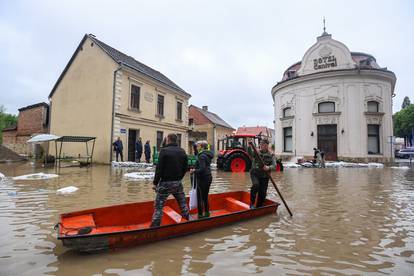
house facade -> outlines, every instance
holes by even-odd
[[[206,140],[211,146],[211,150],[215,153],[218,148],[218,141],[233,133],[236,130],[216,114],[208,110],[208,106],[202,106],[202,108],[192,105],[190,105],[189,110],[190,139],[190,146],[198,140]]]
[[[95,147],[94,162],[108,163],[115,159],[112,144],[120,136],[124,147],[124,160],[135,161],[135,143],[139,136],[143,142],[150,141],[151,146],[160,147],[163,139],[169,132],[178,134],[180,146],[187,150],[188,138],[188,101],[191,96],[164,75],[99,40],[94,36],[89,34],[84,36],[81,42],[53,88],[49,96],[50,104],[50,133],[57,135],[73,135],[97,137]],[[76,156],[84,150],[83,146],[67,144],[63,149],[63,155]]]
[[[30,156],[40,156],[46,149],[38,145],[28,144],[27,142],[32,136],[44,133],[48,133],[49,121],[49,104],[42,102],[39,103],[20,108],[16,125],[3,130],[3,145],[21,155]]]
[[[392,101],[396,80],[394,73],[385,68],[379,66],[375,58],[371,55],[358,52],[352,52],[342,43],[333,39],[331,35],[325,32],[317,38],[315,44],[307,50],[301,61],[294,64],[285,71],[282,80],[272,88],[272,96],[274,101],[275,143],[275,153],[287,159],[296,156],[311,158],[315,147],[322,149],[326,154],[327,160],[339,160],[363,162],[372,161],[390,161],[393,157],[393,153],[391,141],[393,135],[392,114]]]

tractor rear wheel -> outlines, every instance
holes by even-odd
[[[251,162],[249,158],[245,155],[239,152],[237,152],[232,154],[225,160],[224,165],[224,169],[225,171],[238,172],[242,172],[249,171],[251,166]]]

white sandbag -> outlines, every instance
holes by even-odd
[[[135,180],[152,180],[154,178],[155,174],[155,172],[131,172],[133,173],[128,173],[124,174],[124,177],[128,179]]]
[[[69,187],[65,187],[57,190],[56,193],[59,194],[68,194],[76,192],[79,188],[78,188],[74,186],[67,186]]]
[[[298,164],[291,162],[285,162],[284,164],[283,162],[283,167],[286,168],[301,168],[302,166]]]
[[[406,166],[393,166],[389,168],[393,169],[397,169],[406,170],[411,168],[407,166]]]
[[[193,174],[191,177],[192,187],[190,191],[189,192],[189,209],[192,210],[197,208],[198,207],[197,196],[197,187],[195,175]]]
[[[111,165],[116,168],[123,167],[129,167],[140,168],[145,169],[154,167],[153,166],[153,164],[149,163],[142,163],[133,162],[129,161],[123,162],[112,161]]]
[[[384,164],[380,163],[368,163],[368,167],[371,168],[383,168],[384,166]]]
[[[13,180],[44,180],[54,178],[59,176],[55,174],[46,174],[42,172],[41,173],[37,173],[25,175],[14,177],[13,176]]]
[[[0,179],[6,178],[5,177],[5,175],[1,173],[0,174]]]

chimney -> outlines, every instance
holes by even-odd
[[[202,106],[202,108],[204,111],[208,111],[208,106]]]

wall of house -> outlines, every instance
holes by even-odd
[[[211,146],[212,150],[216,151],[217,149],[217,144],[218,140],[225,138],[226,135],[231,136],[234,130],[220,126],[216,126],[215,129],[213,124],[209,123],[210,124],[198,125],[194,125],[194,131],[206,132],[207,134],[207,141]]]
[[[94,162],[108,163],[110,158],[112,141],[111,140],[112,107],[113,89],[113,75],[118,66],[100,47],[87,38],[82,46],[82,50],[80,50],[50,100],[51,104],[50,109],[51,114],[50,119],[50,133],[57,135],[68,135],[91,136],[97,137],[95,147]],[[62,154],[66,156],[72,156],[85,155],[86,152],[84,143],[65,143],[62,150]],[[51,147],[50,153],[54,155],[54,147]]]
[[[43,133],[47,133],[46,122],[47,112],[47,108],[43,106],[39,106],[34,108],[26,109],[19,112],[18,118],[17,131],[17,135],[27,135]]]
[[[43,106],[40,106],[28,109],[20,111],[18,117],[17,130],[3,132],[3,145],[7,147],[17,153],[23,155],[30,156],[34,154],[34,146],[27,143],[27,142],[32,136],[36,134],[47,133],[48,130],[46,124],[47,108]]]
[[[133,70],[124,69],[118,73],[116,81],[115,110],[115,114],[113,140],[120,136],[124,146],[124,155],[127,154],[128,134],[129,129],[139,130],[139,135],[143,141],[149,140],[152,147],[157,144],[157,131],[162,131],[164,137],[171,133],[181,134],[182,138],[181,147],[188,151],[188,104],[189,96],[178,92],[157,82],[153,81],[146,76],[139,73]],[[131,108],[131,86],[134,85],[140,87],[140,104],[139,109],[135,109]],[[157,100],[159,94],[164,96],[164,116],[157,115]],[[182,117],[180,121],[177,117],[177,102],[182,102]],[[115,159],[115,153],[113,153],[113,159]]]

